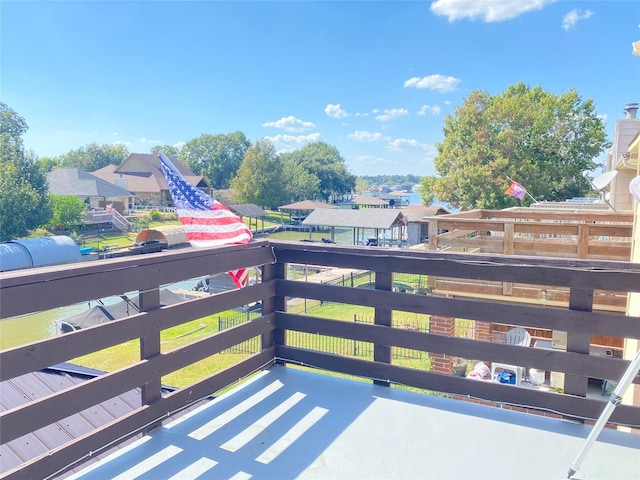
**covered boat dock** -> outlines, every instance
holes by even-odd
[[[405,217],[399,209],[383,209],[373,208],[356,210],[342,209],[331,210],[325,209],[314,210],[301,224],[309,228],[310,239],[313,227],[329,227],[331,241],[335,241],[335,228],[351,228],[353,232],[353,245],[367,244],[372,245],[374,239],[376,245],[385,246],[400,245],[403,237],[403,230],[406,226]]]

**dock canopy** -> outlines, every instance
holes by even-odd
[[[311,200],[305,200],[281,206],[277,210],[284,211],[312,211],[318,209],[335,209],[339,208],[338,206],[322,202]]]
[[[168,248],[175,246],[185,244],[189,244],[186,234],[182,225],[168,225],[164,226],[161,226],[140,231],[136,237],[136,244],[156,240],[161,243],[166,243]]]
[[[329,227],[331,230],[331,240],[335,241],[335,228],[353,228],[353,244],[366,243],[365,234],[367,230],[374,230],[374,238],[377,240],[382,230],[383,235],[382,243],[391,243],[394,236],[398,239],[402,237],[401,234],[402,229],[405,225],[405,218],[401,211],[397,209],[382,209],[372,208],[368,209],[351,210],[349,209],[338,209],[334,210],[320,209],[315,210],[302,222],[303,226],[310,227],[310,235],[312,227]],[[388,229],[392,232],[391,238],[387,240],[385,234]]]
[[[241,218],[246,217],[249,219],[249,228],[253,230],[258,230],[258,220],[261,219],[262,227],[260,228],[264,229],[264,217],[268,216],[268,213],[262,208],[257,205],[253,204],[238,204],[236,205],[229,205],[228,208],[234,213]]]
[[[277,209],[280,211],[289,213],[289,221],[295,221],[295,223],[299,225],[306,217],[309,213],[317,209],[338,209],[339,206],[313,200],[304,200],[301,201],[281,206]]]

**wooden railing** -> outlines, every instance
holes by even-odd
[[[554,411],[575,418],[598,418],[604,402],[585,398],[588,377],[618,379],[629,365],[626,360],[588,355],[590,333],[640,338],[640,317],[592,311],[593,290],[604,288],[625,292],[640,292],[640,266],[622,262],[595,262],[451,254],[393,249],[352,247],[318,244],[259,241],[248,245],[175,251],[0,274],[0,319],[138,290],[141,313],[109,323],[0,352],[0,382],[132,340],[140,341],[140,359],[129,366],[0,414],[1,440],[4,444],[134,388],[142,388],[142,406],[135,411],[5,473],[4,478],[43,478],[64,470],[104,447],[157,427],[168,414],[208,396],[274,362],[293,363],[369,378],[381,385],[395,384]],[[394,273],[447,276],[462,278],[567,286],[572,294],[568,308],[508,304],[490,301],[407,294],[392,291]],[[391,322],[394,310],[568,331],[567,352],[535,349],[393,328]],[[479,381],[392,364],[391,347],[532,367],[566,373],[564,394]],[[256,285],[160,308],[159,288],[165,284],[250,266],[262,268],[261,281]],[[164,329],[254,302],[262,302],[261,317],[170,351],[161,350],[160,333]],[[235,364],[167,395],[161,392],[162,377],[255,337],[261,337],[261,349]],[[362,289],[286,279],[288,263],[373,271],[376,289]],[[367,325],[287,312],[287,303],[296,298],[373,307],[375,324]],[[374,346],[372,360],[302,348],[287,340],[289,331],[369,342]],[[639,424],[640,407],[622,405],[615,409],[610,421],[630,425]]]
[[[561,212],[508,210],[496,211],[479,210],[429,218],[429,250],[453,249],[458,252],[514,255],[543,256],[589,259],[626,260],[630,258],[630,249],[633,226],[633,214],[606,212]]]

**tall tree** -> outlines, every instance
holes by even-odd
[[[51,216],[52,210],[48,195],[48,188],[45,174],[40,171],[37,157],[30,152],[25,152],[23,147],[22,136],[28,129],[26,121],[4,103],[0,102],[0,242],[27,235],[33,229],[47,223]]]
[[[166,155],[170,157],[177,157],[181,151],[178,147],[170,145],[156,145],[150,149],[150,153],[156,155],[160,150]]]
[[[350,193],[354,190],[356,181],[355,176],[348,172],[345,162],[336,147],[330,145],[324,142],[313,142],[297,150],[290,152],[281,154],[282,161],[292,161],[300,165],[310,173],[318,177],[320,184],[320,195],[322,199],[326,201],[339,196]]]
[[[283,190],[283,202],[287,203],[310,199],[312,200],[320,198],[320,181],[316,175],[310,173],[301,166],[290,159],[281,160],[282,164],[282,177],[279,182],[275,187]]]
[[[274,147],[269,140],[263,139],[251,145],[247,151],[235,178],[231,181],[231,186],[234,190],[234,201],[238,203],[251,203],[270,208],[276,208],[284,203],[285,190],[283,188],[283,165],[276,153]]]
[[[242,132],[237,131],[229,134],[204,134],[186,143],[182,148],[179,155],[179,160],[191,168],[194,173],[205,177],[213,188],[218,190],[228,188],[232,179],[236,174],[251,143]]]
[[[128,150],[123,144],[109,145],[105,145],[92,143],[76,150],[72,150],[60,156],[60,163],[62,167],[70,167],[79,169],[87,172],[91,172],[112,164],[118,166],[129,156]]]
[[[533,201],[528,195],[522,202],[505,193],[511,178],[523,185],[532,197],[549,201],[560,201],[577,196],[583,196],[591,190],[581,173],[596,168],[595,158],[611,145],[606,139],[605,124],[595,111],[594,102],[590,99],[583,101],[573,89],[559,96],[546,91],[539,87],[531,88],[523,83],[510,86],[502,95],[491,96],[480,90],[473,91],[456,110],[454,116],[446,115],[443,128],[444,140],[437,144],[438,154],[434,162],[439,176],[423,178],[421,184],[423,202],[429,204],[434,198],[458,208],[467,209],[475,208],[500,209],[520,204],[527,205]]]
[[[61,161],[59,157],[41,157],[38,162],[40,171],[45,174],[61,166]]]
[[[76,196],[70,195],[64,195],[50,194],[50,196],[53,208],[53,214],[49,224],[58,230],[68,229],[78,225],[82,222],[83,214],[87,209],[87,204]]]

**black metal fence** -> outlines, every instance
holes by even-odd
[[[373,358],[373,343],[292,331],[287,333],[287,345],[341,355],[366,358]],[[324,282],[332,285],[363,288],[374,288],[375,282],[375,273],[370,271],[353,271]],[[397,274],[394,277],[394,291],[410,294],[427,294],[427,275]],[[333,303],[310,299],[288,299],[287,312],[313,315],[320,307],[334,305]],[[218,317],[218,331],[222,331],[252,320],[260,315],[260,309],[246,307],[244,311],[233,317]],[[429,319],[409,320],[405,318],[392,320],[392,327],[421,332],[429,333]],[[258,336],[231,348],[221,353],[242,354],[251,354],[259,352],[261,347],[261,340]],[[426,360],[429,355],[421,351],[402,348],[392,347],[392,359]],[[356,323],[374,324],[374,319],[372,315],[354,314],[352,321]],[[305,273],[295,275],[304,281],[308,267],[310,275],[317,273],[312,267],[305,266],[299,266],[300,271]]]

